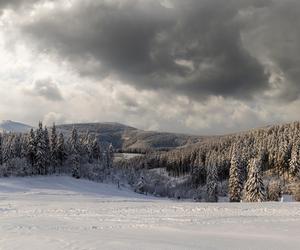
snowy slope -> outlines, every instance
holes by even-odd
[[[28,132],[32,127],[28,125],[22,123],[16,122],[9,120],[5,120],[1,122],[0,123],[0,132],[6,132],[23,133]]]
[[[100,184],[82,180],[77,180],[66,177],[34,177],[30,178],[12,178],[0,180],[0,250],[13,249],[58,249],[202,249],[299,249],[300,243],[300,205],[296,203],[233,204],[227,203],[212,204],[171,201],[142,196],[127,190],[118,190],[114,185]]]

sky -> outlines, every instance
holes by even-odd
[[[0,120],[13,120],[35,125],[39,120],[49,125],[53,123],[100,122],[119,122],[142,129],[206,135],[230,133],[271,124],[299,120],[300,88],[300,0],[111,0],[0,0]]]

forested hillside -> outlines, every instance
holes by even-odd
[[[63,133],[58,133],[55,124],[49,132],[47,127],[43,127],[41,122],[36,130],[31,129],[29,133],[0,133],[0,177],[17,176],[48,175],[55,174],[64,174],[71,175],[76,178],[85,178],[97,181],[103,180],[108,174],[109,170],[112,166],[113,156],[113,147],[109,144],[102,143],[95,137],[87,132],[83,135],[79,135],[76,129],[73,128],[70,135],[66,139]]]
[[[67,174],[77,178],[85,178],[96,181],[110,180],[116,183],[130,184],[137,192],[145,194],[149,193],[154,195],[181,198],[192,198],[198,201],[217,202],[220,198],[229,200],[233,202],[246,201],[252,202],[254,201],[279,200],[283,194],[293,194],[295,198],[300,200],[300,122],[295,122],[289,124],[277,125],[224,136],[203,137],[200,142],[188,145],[171,150],[162,151],[154,148],[143,155],[135,154],[133,158],[129,157],[113,161],[114,150],[112,145],[102,138],[103,131],[112,136],[119,132],[120,128],[108,126],[99,128],[99,124],[81,125],[74,125],[71,131],[66,132],[66,127],[60,126],[59,131],[54,124],[50,131],[40,123],[37,129],[24,134],[10,133],[0,133],[0,176],[16,176],[62,174]],[[163,143],[164,137],[158,136]],[[135,128],[126,128],[135,132]]]
[[[231,201],[240,201],[242,198],[251,200],[251,197],[245,197],[248,189],[251,194],[251,188],[254,188],[257,196],[254,200],[262,200],[271,199],[270,194],[267,189],[276,189],[273,199],[278,199],[282,192],[289,193],[293,192],[291,185],[299,182],[300,162],[300,122],[296,122],[288,124],[271,126],[246,132],[225,136],[205,138],[203,141],[192,146],[161,153],[159,152],[148,154],[146,156],[132,159],[128,161],[119,162],[118,167],[122,169],[138,169],[146,178],[145,182],[149,185],[150,192],[157,193],[168,196],[176,196],[175,193],[181,193],[181,196],[199,196],[199,189],[203,189],[200,196],[212,201],[217,199],[217,194],[226,195],[229,193]],[[166,188],[160,183],[165,181]]]
[[[145,152],[153,150],[166,150],[173,149],[177,147],[181,147],[193,144],[200,141],[204,138],[200,136],[195,136],[180,134],[160,132],[149,131],[145,131],[121,124],[117,123],[84,123],[80,124],[69,124],[61,125],[57,126],[60,131],[69,136],[73,128],[76,128],[79,134],[84,134],[88,131],[95,136],[99,138],[99,140],[107,142],[112,144],[115,149],[119,151],[132,152]]]

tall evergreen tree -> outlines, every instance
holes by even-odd
[[[66,153],[64,137],[62,133],[59,134],[57,149],[57,152],[58,162],[60,166],[60,171],[58,172],[60,172],[64,163],[64,162],[66,159],[67,154]]]
[[[72,157],[72,176],[76,178],[80,178],[80,153],[79,144],[78,133],[75,127],[74,127],[72,131],[72,134],[70,140],[70,146]]]
[[[58,161],[58,139],[56,130],[56,126],[57,125],[53,124],[51,132],[50,147],[51,151],[50,156],[51,154],[51,163],[53,167],[53,172],[55,173],[57,171]]]
[[[92,136],[88,133],[86,133],[85,138],[86,138],[85,141],[86,152],[89,163],[92,163],[94,158],[94,153],[95,147],[94,143],[95,143]]]
[[[101,151],[99,143],[97,138],[94,138],[94,139],[91,144],[91,147],[92,159],[98,161],[96,162],[100,162],[101,158]]]
[[[44,174],[45,174],[46,162],[46,154],[45,147],[46,149],[45,137],[42,123],[40,121],[39,126],[38,130],[37,128],[36,137],[36,160],[35,165],[36,169],[36,173],[41,175]]]
[[[50,142],[49,135],[47,127],[45,127],[44,132],[44,141],[45,145],[43,146],[45,146],[44,150],[45,154],[45,164],[44,173],[46,176],[49,172],[50,167],[51,163],[51,153]]]
[[[230,202],[240,202],[242,196],[243,184],[242,177],[243,179],[242,172],[242,168],[241,170],[242,165],[239,154],[240,153],[236,151],[239,150],[234,146],[232,158],[231,159],[231,163],[229,177],[229,196]]]
[[[70,139],[69,141],[70,149],[71,154],[79,154],[80,151],[79,146],[79,141],[77,129],[74,127],[73,127]]]
[[[300,177],[300,142],[298,139],[292,149],[291,159],[289,165],[289,175],[294,178]]]
[[[112,144],[110,144],[108,148],[107,155],[107,167],[110,168],[112,167],[113,163],[114,153],[114,149]]]
[[[21,142],[21,135],[14,135],[12,138],[11,146],[12,150],[12,158],[21,158],[22,147]]]
[[[217,167],[215,164],[211,164],[208,168],[207,173],[207,201],[210,202],[217,202],[218,200],[217,188],[218,178]]]
[[[3,142],[3,138],[1,132],[0,134],[0,165],[4,164],[3,163],[2,152]]]
[[[260,202],[265,201],[266,197],[265,188],[263,181],[262,174],[261,165],[261,161],[255,158],[251,160],[249,173],[247,181],[245,185],[245,193],[244,195],[245,201],[250,202]]]
[[[75,178],[79,179],[80,177],[80,158],[78,154],[74,154],[76,155],[73,155],[72,162],[72,176]]]
[[[7,163],[8,161],[12,159],[13,155],[12,150],[12,144],[13,136],[9,135],[11,136],[6,136],[4,143],[3,141],[2,150],[2,159],[3,163]]]
[[[36,139],[35,134],[33,129],[31,129],[28,137],[27,144],[27,158],[32,168],[35,164],[36,156]]]

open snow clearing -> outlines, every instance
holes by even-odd
[[[140,195],[124,188],[119,190],[115,185],[96,183],[85,180],[78,180],[63,176],[59,177],[0,178],[0,250],[15,249],[41,249],[45,250],[76,249],[197,249],[299,249],[300,243],[300,203],[199,203],[161,199]]]

